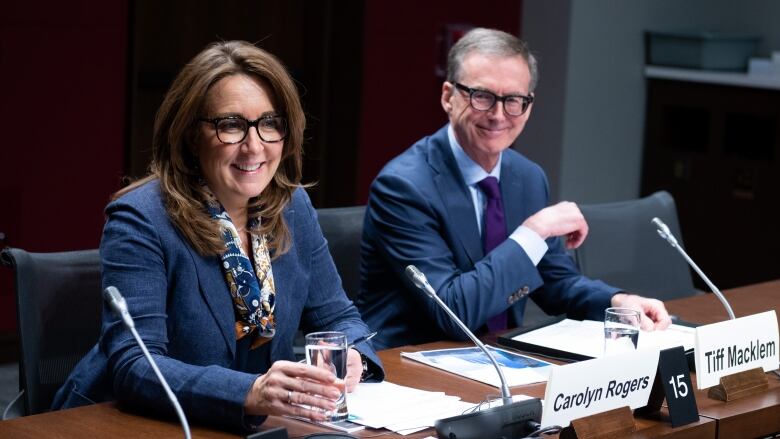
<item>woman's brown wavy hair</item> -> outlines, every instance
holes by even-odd
[[[202,114],[207,93],[214,84],[225,77],[241,74],[257,78],[270,86],[275,110],[286,117],[288,122],[288,135],[284,142],[281,161],[273,178],[260,196],[250,199],[248,207],[249,218],[263,218],[252,232],[268,235],[269,250],[275,258],[289,250],[290,234],[283,217],[283,211],[296,188],[300,187],[303,137],[305,119],[296,87],[282,63],[273,55],[245,41],[214,42],[193,58],[176,77],[156,115],[153,134],[153,155],[149,175],[114,194],[114,200],[151,180],[158,179],[168,215],[197,251],[203,255],[221,255],[226,248],[219,227],[204,208],[205,195],[197,158],[193,153],[199,118],[206,116]]]

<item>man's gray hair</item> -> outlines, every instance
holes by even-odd
[[[454,83],[458,81],[463,60],[470,52],[475,51],[483,55],[490,55],[506,57],[521,55],[527,63],[531,78],[529,86],[529,92],[533,92],[538,80],[538,71],[537,62],[524,41],[513,35],[499,30],[483,28],[475,28],[468,32],[452,46],[448,54],[447,81]]]

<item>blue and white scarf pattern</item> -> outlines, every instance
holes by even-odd
[[[217,220],[222,230],[226,250],[221,256],[222,268],[232,299],[237,318],[236,333],[238,339],[257,331],[256,337],[252,344],[253,349],[267,342],[274,336],[276,323],[274,318],[275,296],[275,286],[266,236],[250,232],[251,236],[251,247],[255,266],[254,271],[251,262],[242,249],[240,235],[235,225],[222,205],[212,196],[207,203],[207,208],[213,219]],[[259,220],[253,220],[246,228],[251,231]]]

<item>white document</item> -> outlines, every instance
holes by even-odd
[[[379,383],[360,383],[354,392],[348,394],[347,401],[351,421],[372,428],[387,428],[402,434],[410,434],[429,427],[438,419],[462,414],[466,410],[475,404],[460,401],[460,397],[447,395],[442,392],[431,392],[398,385],[386,381]]]
[[[559,425],[565,428],[573,420],[625,406],[635,409],[646,405],[653,385],[659,358],[659,351],[653,347],[622,354],[553,367],[546,388],[541,425]]]
[[[424,428],[434,427],[437,420],[475,412],[503,405],[503,400],[499,397],[491,401],[475,404],[459,401],[457,406],[453,405],[448,408],[443,407],[438,413],[432,413],[426,416],[409,421],[405,423],[396,424],[386,427],[389,429],[402,435],[410,434],[422,430],[422,428],[410,429],[410,426],[427,425]],[[512,395],[512,401],[517,402],[534,398],[526,395]]]
[[[413,352],[401,352],[402,356],[455,374],[499,388],[501,387],[499,376],[492,363],[478,347],[469,347]],[[487,346],[499,364],[510,387],[535,383],[546,381],[551,363],[506,350]]]
[[[402,435],[408,435],[433,426],[438,419],[447,418],[460,415],[472,409],[475,404],[457,400],[452,400],[430,405],[423,414],[417,409],[414,415],[405,420],[385,426],[385,428]]]
[[[778,324],[775,310],[698,327],[695,335],[696,347],[695,352],[697,387],[703,389],[719,384],[720,377],[759,367],[766,371],[777,370],[780,359],[778,352]]]
[[[589,320],[578,321],[569,319],[565,319],[557,323],[513,337],[513,340],[595,358],[600,358],[604,356],[604,322]],[[654,348],[663,349],[681,346],[686,350],[693,349],[695,344],[694,335],[696,329],[684,326],[671,324],[668,329],[661,331],[640,331],[638,344],[638,348]]]

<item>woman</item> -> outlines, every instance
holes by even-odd
[[[196,56],[178,75],[162,104],[155,121],[151,175],[120,191],[106,209],[108,218],[101,243],[102,286],[115,285],[126,299],[139,332],[187,414],[191,419],[248,428],[263,421],[267,415],[295,415],[323,421],[344,385],[329,371],[293,362],[293,337],[300,324],[304,331],[339,330],[352,340],[369,332],[353,304],[346,298],[307,194],[301,187],[301,150],[305,120],[296,89],[281,63],[272,55],[246,42],[215,43]],[[174,412],[152,370],[121,321],[104,308],[101,340],[82,360],[55,397],[54,408],[67,408],[112,398],[156,412]],[[352,348],[348,356],[347,390],[353,390],[366,366],[382,378],[380,362],[368,343],[359,346],[363,356]]]

